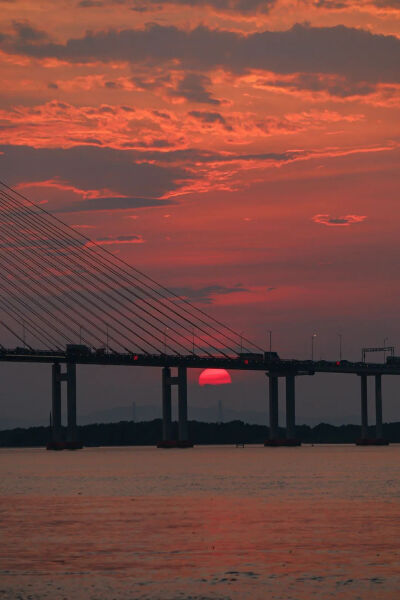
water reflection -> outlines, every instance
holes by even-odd
[[[53,598],[101,599],[122,598],[153,599],[254,599],[277,598],[307,600],[312,598],[371,599],[395,599],[400,585],[400,550],[398,542],[399,510],[399,446],[387,448],[324,447],[283,449],[245,448],[200,448],[184,451],[161,451],[148,448],[128,449],[92,449],[77,453],[47,453],[41,450],[0,450],[1,521],[2,537],[0,598]]]

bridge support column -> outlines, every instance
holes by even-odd
[[[295,429],[295,375],[287,375],[286,378],[286,436],[287,440],[295,440],[296,436]]]
[[[367,376],[365,375],[361,375],[361,439],[365,441],[368,437],[368,397]]]
[[[59,363],[54,363],[52,366],[52,417],[51,443],[58,444],[62,442],[61,417],[61,368]]]
[[[188,440],[187,408],[187,371],[186,367],[178,367],[178,416],[179,442],[187,442]]]
[[[51,438],[47,445],[47,449],[51,450],[74,449],[80,449],[84,446],[78,441],[76,417],[76,363],[67,363],[66,372],[62,373],[60,363],[55,363],[52,367],[52,425]],[[61,408],[61,386],[62,382],[67,382],[67,431],[66,440],[63,439],[62,429]]]
[[[76,363],[68,363],[67,366],[67,439],[68,444],[74,445],[77,441],[76,405]]]
[[[270,374],[269,379],[269,440],[274,441],[278,439],[278,429],[279,425],[278,410],[278,377]]]
[[[172,430],[171,425],[172,421],[171,410],[171,383],[170,385],[171,369],[168,367],[164,367],[162,370],[162,402],[163,424],[163,435],[162,440],[165,442],[170,441],[172,436]]]
[[[162,395],[163,417],[163,439],[156,446],[160,448],[182,448],[193,447],[193,443],[188,440],[187,399],[187,367],[178,367],[178,372],[177,376],[172,376],[170,367],[164,367],[162,371]],[[171,402],[171,389],[174,384],[178,387],[178,439],[172,439]]]
[[[300,441],[296,439],[295,434],[295,373],[280,374],[280,376],[285,376],[286,382],[286,435],[282,438],[279,434],[279,418],[278,414],[279,402],[279,396],[278,375],[266,373],[269,378],[269,439],[265,441],[264,446],[270,446],[274,447],[283,446],[297,446],[301,445]]]
[[[376,431],[375,435],[377,440],[383,440],[382,411],[382,378],[380,374],[375,376],[375,397],[376,419]]]
[[[361,381],[361,438],[355,442],[358,445],[366,446],[377,445],[388,445],[388,441],[383,438],[382,415],[382,389],[381,374],[375,374],[375,404],[376,418],[375,437],[368,437],[368,405],[367,382],[367,375],[361,373],[360,377]]]

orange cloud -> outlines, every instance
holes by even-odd
[[[351,225],[363,222],[367,218],[366,216],[350,214],[348,215],[338,217],[334,217],[328,214],[317,214],[311,219],[316,223],[322,224],[327,226],[336,227],[347,227]]]

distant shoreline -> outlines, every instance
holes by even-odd
[[[78,436],[85,446],[154,446],[162,437],[162,422],[160,418],[150,421],[137,422],[129,421],[121,421],[117,423],[96,423],[78,427]],[[260,425],[251,425],[238,420],[225,423],[215,423],[195,421],[189,421],[190,440],[196,445],[243,444],[262,444],[268,437],[268,427]],[[360,426],[355,424],[338,426],[322,423],[313,427],[302,425],[296,426],[296,438],[306,444],[353,444],[360,436]],[[8,429],[0,431],[0,448],[39,447],[46,446],[50,436],[49,427],[37,427]],[[400,422],[383,424],[383,437],[392,443],[400,443]],[[173,438],[177,440],[177,424],[173,423]],[[374,428],[373,424],[369,429],[370,436],[374,437]],[[285,431],[282,427],[280,431],[280,437],[285,438]]]

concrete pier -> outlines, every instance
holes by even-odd
[[[272,441],[277,440],[279,436],[278,427],[279,427],[278,406],[278,377],[270,374],[269,379],[269,439]]]
[[[188,428],[187,405],[187,367],[178,367],[178,372],[176,376],[171,376],[171,367],[164,367],[162,371],[162,387],[163,439],[156,446],[160,448],[185,448],[192,447],[193,443],[189,441]],[[172,402],[172,386],[176,385],[178,389],[178,439],[173,439],[172,430],[171,408]]]
[[[187,371],[186,367],[178,367],[178,418],[179,442],[184,442],[188,441],[188,434],[187,411]]]
[[[171,440],[172,434],[172,425],[171,392],[171,386],[169,381],[171,376],[171,369],[168,367],[164,367],[162,370],[162,405],[163,427],[163,436],[162,438],[164,442]]]
[[[67,379],[66,377],[67,385],[67,442],[74,444],[77,442],[77,433],[76,410],[76,363],[67,363]]]
[[[286,438],[289,440],[294,440],[296,436],[295,429],[295,375],[287,375],[286,378]]]
[[[388,441],[383,438],[382,413],[382,378],[381,374],[375,374],[375,412],[376,416],[375,437],[369,437],[368,432],[368,398],[367,375],[362,375],[360,375],[361,383],[361,438],[356,441],[356,444],[362,446],[367,446],[380,445],[378,446],[388,445]]]
[[[285,377],[286,383],[286,430],[285,437],[280,437],[279,430],[279,417],[278,413],[279,407],[279,396],[278,375],[267,373],[269,380],[269,439],[264,442],[264,446],[270,446],[274,447],[283,446],[297,446],[301,445],[300,441],[296,439],[295,434],[295,373],[288,373],[280,375]]]
[[[367,376],[365,375],[361,375],[361,439],[364,440],[368,439],[368,397]]]
[[[376,419],[376,438],[379,440],[383,439],[382,413],[382,380],[381,375],[375,375],[375,397]]]
[[[59,444],[62,440],[62,432],[61,425],[62,427],[61,414],[61,368],[59,363],[54,363],[52,366],[52,420],[51,441]]]
[[[52,366],[52,425],[50,439],[47,445],[47,450],[80,449],[84,446],[78,441],[76,412],[76,363],[67,363],[66,371],[62,372],[60,363],[54,363]],[[61,409],[62,403],[61,386],[62,382],[67,382],[67,432],[65,440],[62,428],[62,413]]]

